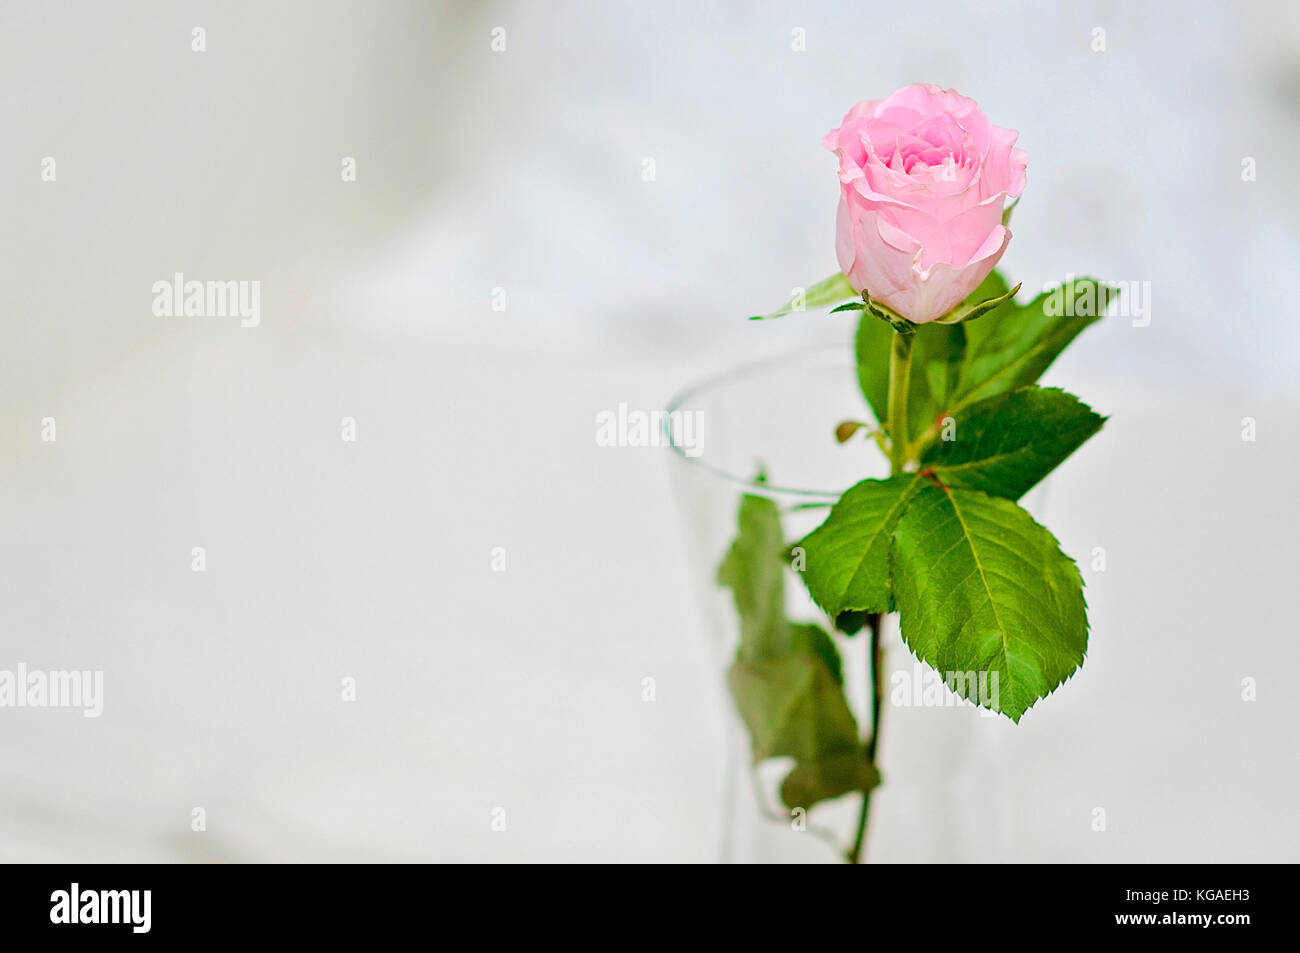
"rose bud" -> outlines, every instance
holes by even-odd
[[[959,305],[981,282],[1001,259],[1012,234],[1002,223],[1004,204],[1020,195],[1025,185],[1026,153],[1014,147],[1019,133],[992,125],[973,101],[950,89],[918,84],[905,87],[883,100],[861,102],[849,111],[841,125],[826,136],[822,143],[838,157],[841,195],[837,217],[837,254],[840,267],[854,289],[916,324],[939,319]]]

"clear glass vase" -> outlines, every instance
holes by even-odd
[[[719,834],[720,859],[725,862],[841,862],[855,835],[861,804],[859,793],[816,804],[801,825],[782,804],[777,792],[790,760],[752,763],[749,739],[724,679],[739,642],[738,618],[730,591],[716,584],[717,569],[736,534],[737,511],[744,494],[760,495],[778,504],[785,539],[793,543],[817,526],[842,491],[863,478],[888,476],[888,462],[863,431],[841,446],[834,437],[837,424],[847,419],[870,421],[870,413],[859,391],[851,351],[844,347],[808,349],[730,371],[682,391],[668,406],[673,486],[686,527],[689,557],[711,639],[717,671],[718,700],[728,711],[725,792]],[[884,782],[872,793],[866,862],[989,862],[1007,858],[1010,823],[998,791],[1008,783],[999,753],[1013,725],[936,687],[899,638],[896,616],[889,616],[882,630],[885,688],[878,759]],[[870,682],[867,631],[833,635],[843,661],[845,692],[863,735],[868,734]],[[786,605],[789,618],[833,630],[793,571],[786,573]],[[1042,504],[1040,489],[1027,502],[1031,510]]]

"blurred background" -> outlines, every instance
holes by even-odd
[[[757,324],[743,320],[834,271],[835,164],[819,141],[853,103],[916,81],[955,87],[1020,135],[1030,173],[1002,270],[1031,293],[1072,273],[1150,285],[1149,325],[1113,316],[1087,332],[1046,375],[1112,417],[1104,431],[1054,476],[1049,526],[1084,567],[1093,633],[1084,670],[1017,728],[987,719],[959,730],[997,733],[992,755],[954,761],[928,742],[973,711],[888,711],[885,771],[872,855],[889,860],[1240,861],[1300,860],[1297,718],[1287,679],[1300,670],[1293,609],[1300,340],[1291,282],[1300,258],[1300,9],[1289,3],[841,3],[279,2],[5,3],[0,7],[0,279],[5,292],[0,370],[0,668],[103,670],[104,713],[0,708],[0,859],[12,861],[565,860],[711,861],[718,855],[727,706],[664,449],[596,446],[595,415],[620,405],[650,410],[699,377],[803,345],[848,342],[853,320],[810,313]],[[155,316],[151,286],[180,272],[190,279],[260,281],[261,319]],[[910,814],[901,791],[959,784],[950,815]],[[1088,554],[1101,546],[1107,570],[1089,571]]]

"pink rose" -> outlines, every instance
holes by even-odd
[[[1013,147],[1019,133],[992,125],[972,100],[935,85],[907,85],[882,101],[863,101],[851,109],[840,126],[825,136],[823,144],[838,156],[842,194],[837,217],[837,256],[842,270],[853,287],[917,324],[932,321],[952,310],[979,285],[1001,258],[1012,234],[1001,223],[1005,200],[1019,196],[1025,186],[1026,153]]]

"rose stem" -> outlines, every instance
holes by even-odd
[[[895,329],[892,341],[888,395],[889,438],[891,450],[891,476],[902,475],[907,459],[908,436],[907,431],[907,399],[909,387],[914,326],[903,330]]]
[[[867,745],[867,761],[875,766],[880,732],[883,691],[883,675],[880,636],[884,616],[881,612],[869,615],[868,624],[871,633],[869,650],[872,678],[871,715],[871,732]],[[861,860],[869,813],[870,793],[866,791],[863,796],[857,830],[852,847],[847,855],[848,863],[858,864]]]
[[[905,330],[894,329],[891,351],[888,405],[891,475],[897,476],[903,473],[907,460],[907,393],[909,385],[914,328],[910,327]],[[869,653],[869,662],[871,669],[871,729],[867,747],[868,762],[874,767],[876,763],[881,726],[883,687],[883,674],[881,640],[883,613],[873,613],[869,619],[871,634]],[[853,844],[847,854],[847,862],[855,864],[861,861],[869,816],[870,792],[864,792],[858,824]]]

